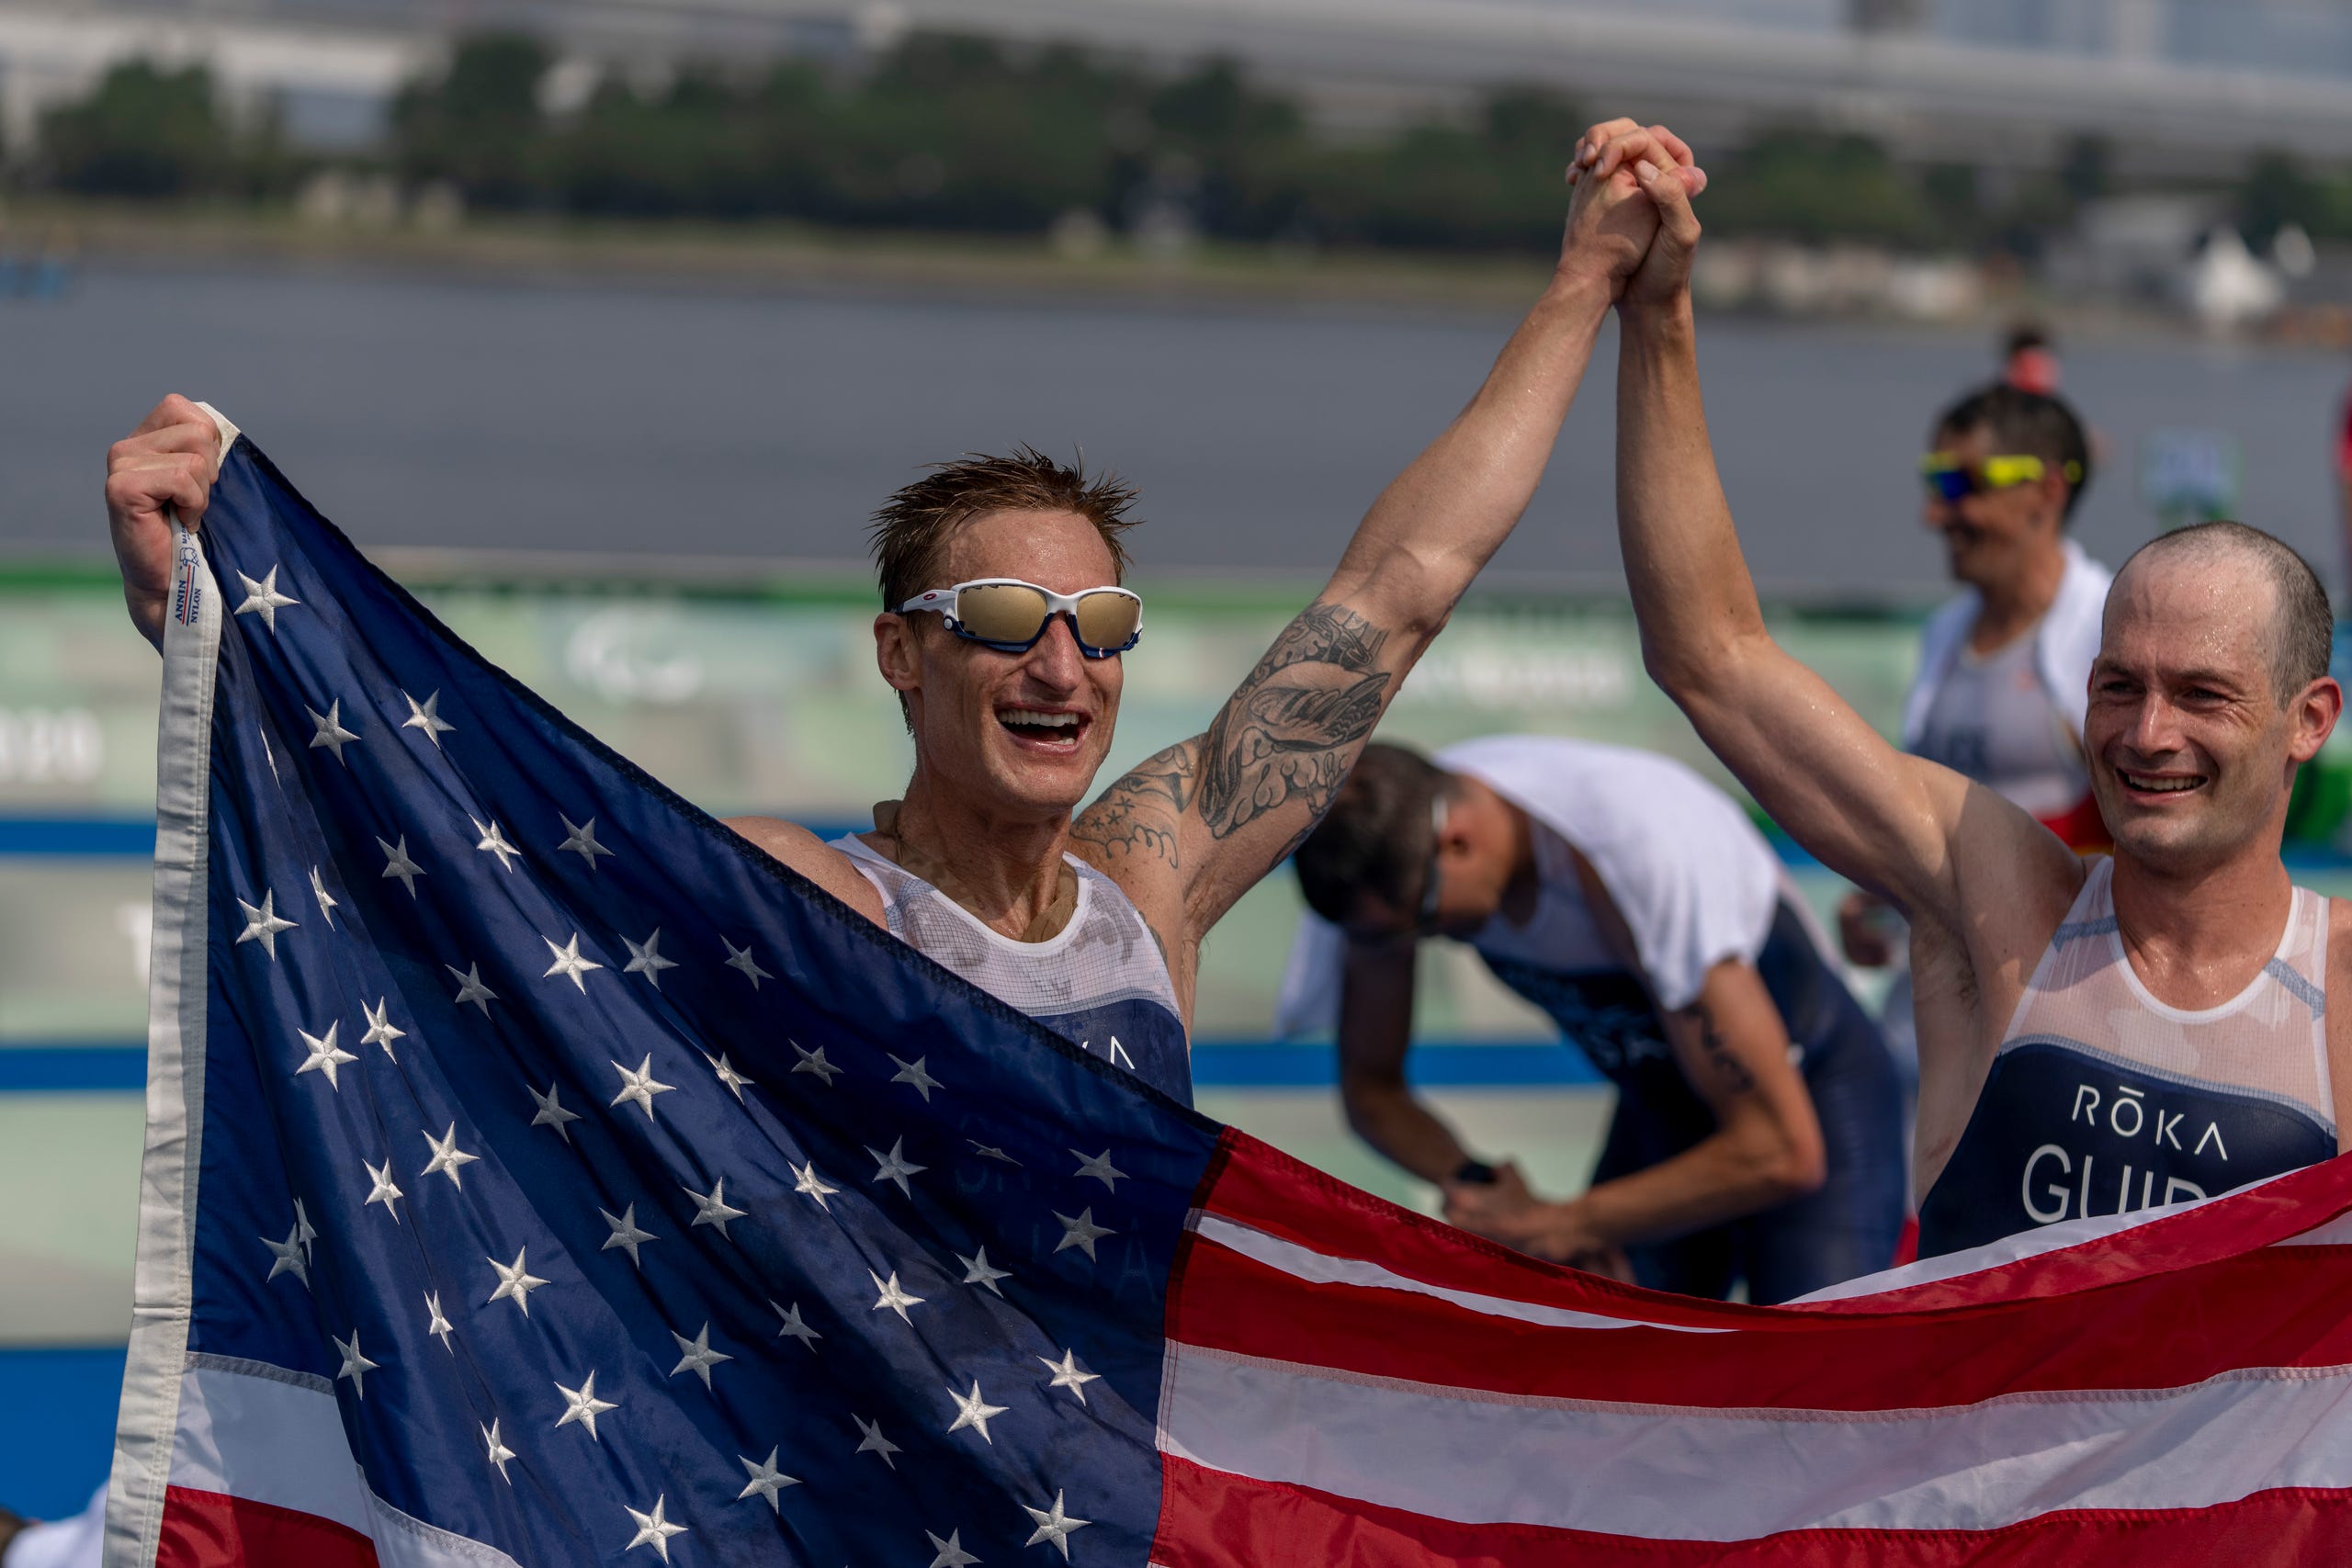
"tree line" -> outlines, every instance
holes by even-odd
[[[1217,59],[1164,74],[1066,46],[1017,47],[963,34],[917,32],[854,71],[790,57],[751,69],[687,64],[651,83],[608,73],[578,102],[549,109],[553,52],[537,38],[504,33],[462,39],[444,70],[399,92],[381,146],[363,157],[326,158],[294,148],[273,116],[232,118],[203,67],[117,66],[86,98],[41,116],[38,144],[12,160],[19,182],[96,197],[282,201],[322,166],[356,164],[414,185],[446,182],[471,209],[631,219],[788,220],[832,225],[1024,234],[1077,218],[1107,230],[1256,242],[1541,252],[1555,245],[1563,211],[1562,157],[1589,117],[1575,97],[1538,85],[1495,90],[1465,116],[1408,124],[1376,136],[1338,136],[1317,130],[1299,100]],[[2104,148],[2085,141],[2050,175],[1988,182],[1965,164],[1905,166],[1870,138],[1790,126],[1709,163],[1719,177],[1705,208],[1713,232],[2028,254],[2111,184]],[[2318,237],[2352,236],[2352,185],[2274,157],[2262,161],[2237,192],[2241,214],[2256,235],[2293,220]]]

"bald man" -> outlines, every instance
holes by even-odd
[[[2327,673],[2330,620],[2325,594],[2305,562],[2269,535],[2230,522],[2160,536],[2126,563],[2107,602],[2083,734],[2092,788],[2115,852],[2082,861],[2022,809],[1950,769],[1898,751],[1767,634],[1709,447],[1697,373],[1688,279],[1699,229],[1675,184],[1644,180],[1662,215],[1658,236],[1621,297],[1619,509],[1622,545],[1650,671],[1771,817],[1830,866],[1891,898],[1910,919],[1921,1071],[1917,1150],[1924,1256],[1991,1242],[2064,1219],[2131,1211],[2215,1193],[2338,1153],[2352,1023],[2333,1021],[2325,1002],[2352,957],[2352,907],[2294,886],[2279,855],[2290,791],[2337,723],[2344,694]]]

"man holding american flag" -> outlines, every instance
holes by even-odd
[[[916,749],[906,796],[879,812],[874,832],[825,843],[794,823],[755,817],[730,825],[862,914],[1083,1046],[1183,1100],[1191,1097],[1187,1049],[1199,946],[1210,927],[1314,826],[1403,680],[1532,496],[1621,281],[1645,253],[1657,220],[1628,165],[1613,180],[1586,181],[1576,193],[1554,279],[1467,408],[1374,504],[1322,593],[1287,627],[1203,734],[1159,752],[1080,809],[1114,738],[1125,653],[1142,636],[1142,601],[1120,586],[1130,491],[1030,452],[947,464],[899,492],[876,516],[875,546],[884,593],[874,630],[880,672],[899,694]],[[111,453],[107,492],[113,535],[135,621],[153,640],[161,628],[171,567],[166,507],[193,525],[203,512],[213,469],[214,425],[184,399],[170,399]],[[1655,126],[1639,145],[1694,191],[1704,185],[1686,144]],[[630,963],[658,974],[666,954],[650,942]]]

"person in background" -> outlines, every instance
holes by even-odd
[[[1903,1220],[1904,1169],[1897,1078],[1875,1029],[1830,966],[1766,841],[1736,803],[1678,761],[1629,749],[1555,738],[1498,736],[1463,743],[1430,760],[1397,745],[1368,745],[1329,815],[1295,856],[1302,889],[1313,912],[1295,948],[1279,1021],[1285,1034],[1337,1024],[1343,1102],[1353,1129],[1386,1158],[1444,1189],[1448,1220],[1540,1256],[1612,1272],[1621,1254],[1642,1285],[1722,1299],[1743,1281],[1751,1302],[1781,1302],[1887,1266]],[[1437,935],[1466,942],[1502,982],[1544,1010],[1619,1090],[1610,1131],[1588,1191],[1555,1202],[1533,1196],[1516,1165],[1478,1160],[1407,1086],[1418,942]]]
[[[2001,380],[2007,385],[2027,392],[2053,397],[2058,391],[2062,371],[2054,343],[2043,327],[2026,321],[2011,329],[2005,341]]]
[[[2039,818],[2072,848],[2095,851],[2106,843],[2082,741],[2090,674],[2111,574],[2069,537],[2066,529],[2092,475],[2085,426],[2064,400],[2002,381],[1968,393],[1939,416],[1922,468],[1925,524],[1944,544],[1950,574],[1963,591],[1936,612],[1923,631],[1918,674],[1905,704],[1903,748],[1987,786]],[[1848,959],[1865,969],[1899,964],[1905,953],[1902,926],[1883,899],[1856,889],[1839,906],[1840,940]],[[1907,966],[1894,977],[1883,1015],[1886,1037],[1907,1077],[1917,1082],[1917,1055]]]

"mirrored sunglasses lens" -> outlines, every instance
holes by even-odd
[[[1075,620],[1080,642],[1092,649],[1121,649],[1134,638],[1139,625],[1141,607],[1137,601],[1124,594],[1097,592],[1080,596]]]
[[[1924,477],[1930,491],[1945,502],[1957,501],[1971,493],[1973,488],[1972,478],[1965,468],[1929,469]]]
[[[1017,584],[992,584],[963,589],[958,595],[956,615],[967,635],[986,642],[1024,643],[1035,637],[1045,621],[1046,597],[1037,589]]]

